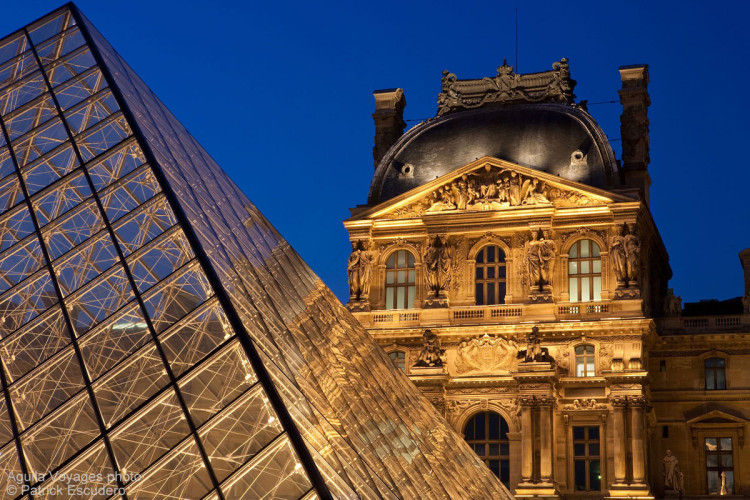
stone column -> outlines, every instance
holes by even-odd
[[[613,412],[613,424],[614,444],[613,448],[614,462],[614,484],[624,484],[626,480],[627,467],[626,444],[625,413],[626,399],[622,396],[612,398]]]
[[[633,482],[637,484],[645,484],[645,462],[646,458],[644,426],[644,413],[643,415],[644,401],[642,398],[631,398],[630,406],[631,410],[631,426],[632,444],[633,466]]]
[[[521,481],[525,483],[530,483],[533,475],[534,441],[534,435],[532,421],[532,407],[531,402],[522,402],[521,422],[522,426],[521,433]]]
[[[551,401],[547,400],[542,400],[540,406],[539,420],[540,442],[540,478],[541,482],[550,482],[552,473],[552,433],[551,410]]]

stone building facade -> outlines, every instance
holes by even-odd
[[[376,92],[375,171],[367,203],[355,208],[345,223],[353,248],[348,264],[350,291],[349,309],[517,497],[557,497],[574,498],[695,496],[710,494],[750,495],[750,458],[743,439],[750,412],[750,380],[743,369],[750,353],[750,249],[740,255],[746,278],[745,299],[684,308],[668,287],[671,272],[668,255],[649,210],[648,67],[643,65],[620,67],[622,158],[618,161],[607,138],[582,102],[576,103],[567,60],[561,60],[550,71],[519,75],[504,63],[493,77],[466,81],[444,71],[437,115],[403,134],[405,98],[401,89]]]

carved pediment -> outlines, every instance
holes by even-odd
[[[407,219],[438,214],[462,213],[482,211],[496,211],[537,207],[572,207],[605,205],[614,201],[633,201],[622,196],[544,173],[533,169],[490,157],[484,157],[426,184],[385,202],[362,214],[363,218]]]

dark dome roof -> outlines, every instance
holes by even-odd
[[[483,156],[491,156],[592,186],[606,188],[619,184],[619,176],[613,152],[605,134],[588,113],[581,109],[565,104],[548,103],[544,104],[517,104],[450,113],[417,125],[401,137],[388,151],[376,169],[367,203],[373,205],[394,197],[446,174]],[[573,155],[577,150],[584,155],[580,160],[574,160]]]

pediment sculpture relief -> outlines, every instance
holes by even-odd
[[[500,337],[492,337],[486,334],[479,338],[461,341],[457,351],[455,362],[456,373],[461,374],[471,372],[512,371],[517,363],[518,344],[513,340]]]
[[[498,210],[521,206],[550,206],[561,207],[580,206],[600,204],[598,200],[585,194],[551,185],[539,179],[519,173],[513,170],[486,164],[479,169],[462,175],[440,186],[418,201],[395,209],[384,217],[391,218],[403,218],[418,217],[426,213]]]

